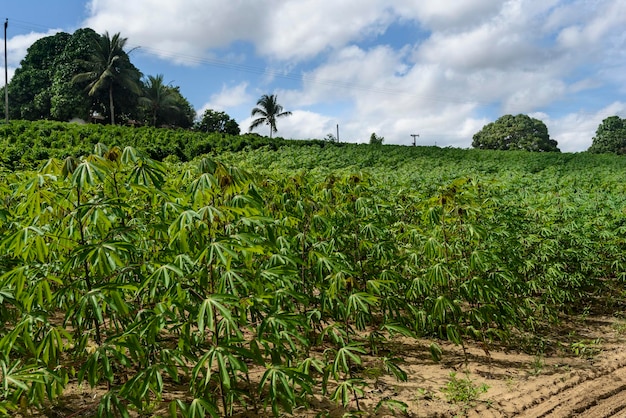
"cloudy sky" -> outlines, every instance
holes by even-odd
[[[60,31],[71,32],[81,27],[90,27],[98,32],[121,33],[135,49],[130,59],[146,75],[162,74],[186,96],[200,114],[206,108],[227,111],[246,132],[250,123],[250,112],[262,94],[277,94],[280,103],[294,115],[278,121],[279,136],[287,138],[322,138],[338,129],[341,142],[367,142],[372,131],[385,138],[385,143],[412,144],[411,134],[419,134],[418,144],[470,148],[473,134],[504,114],[524,113],[543,120],[562,151],[574,152],[587,150],[598,125],[608,115],[626,116],[626,0],[170,0],[5,0],[2,9],[9,21],[7,38],[10,76],[34,40]],[[258,133],[269,134],[259,127]]]

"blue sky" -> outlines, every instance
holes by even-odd
[[[367,142],[372,131],[385,138],[385,143],[411,144],[411,134],[419,134],[418,144],[470,148],[473,134],[503,114],[525,113],[543,120],[562,151],[584,151],[589,147],[598,124],[611,114],[626,117],[626,6],[625,0],[314,0],[11,0],[3,3],[4,18],[9,18],[8,42],[9,70],[11,75],[33,41],[59,31],[72,32],[81,27],[90,27],[99,32],[120,32],[134,49],[130,59],[146,75],[163,74],[166,81],[178,86],[199,113],[208,108],[225,111],[239,122],[243,132],[248,130],[251,109],[262,94],[278,94],[279,102],[294,114],[278,122],[279,135],[286,138],[322,138],[339,127],[340,141]]]

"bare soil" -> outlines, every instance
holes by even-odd
[[[464,347],[442,344],[443,356],[438,364],[431,359],[428,347],[431,341],[402,338],[394,340],[392,349],[395,355],[403,360],[402,368],[407,372],[408,380],[402,383],[383,373],[381,359],[374,356],[366,357],[361,372],[368,384],[358,404],[364,416],[380,418],[387,417],[573,417],[626,417],[626,321],[615,317],[599,316],[577,317],[566,319],[549,338],[521,340],[518,347],[485,347],[473,342]],[[44,416],[72,418],[97,416],[98,400],[105,391],[86,387],[70,386],[58,404],[43,414],[25,410],[16,417]],[[309,410],[294,410],[295,417],[342,417],[347,411],[356,411],[356,403],[352,403],[347,410],[318,395],[311,399]],[[446,390],[452,380],[451,373],[476,391],[462,400],[452,401],[448,398],[453,394],[462,395],[458,390]],[[376,405],[383,399],[392,399],[406,403],[407,412],[395,411],[383,407],[376,411]],[[248,411],[235,414],[237,418],[270,417],[270,410],[255,412]],[[168,416],[166,406],[155,406],[154,416]],[[166,393],[165,402],[185,395],[185,391]],[[532,346],[540,346],[542,354],[531,355]]]

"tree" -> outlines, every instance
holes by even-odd
[[[26,55],[9,84],[10,108],[11,118],[32,120],[47,119],[66,121],[76,117],[87,119],[94,108],[106,114],[108,104],[107,90],[90,97],[84,89],[88,82],[78,83],[74,82],[74,75],[92,70],[91,58],[94,49],[93,43],[102,36],[88,28],[78,30],[71,34],[61,32],[38,40],[30,46]],[[117,108],[131,115],[137,111],[136,94],[117,94]],[[129,60],[126,65],[134,69]]]
[[[141,94],[140,72],[131,64],[127,53],[123,50],[128,38],[122,38],[119,32],[111,36],[106,32],[102,37],[93,37],[92,46],[92,53],[90,59],[84,63],[90,70],[75,75],[73,81],[77,83],[88,82],[86,88],[90,97],[96,96],[100,91],[107,91],[109,104],[108,110],[110,115],[111,124],[115,124],[114,91],[119,90],[125,90],[137,96]]]
[[[60,55],[56,56],[54,67],[55,69],[50,88],[51,93],[50,106],[50,118],[62,121],[68,121],[76,117],[87,120],[94,100],[86,94],[83,87],[73,82],[73,75],[89,70],[82,62],[88,60],[91,54],[91,40],[99,35],[90,28],[77,30],[72,34]]]
[[[268,125],[270,128],[270,139],[273,133],[277,132],[276,121],[277,118],[288,116],[293,113],[289,111],[283,111],[283,107],[277,101],[277,96],[273,94],[274,95],[263,95],[257,102],[257,107],[253,108],[251,115],[252,117],[261,116],[252,121],[249,130],[251,131],[257,127],[264,124]]]
[[[541,121],[523,114],[519,114],[515,116],[511,115],[506,115],[501,117],[497,120],[484,126],[480,131],[473,136],[472,147],[482,149],[507,150],[523,150],[543,152],[560,152],[557,146],[557,142],[549,137],[548,130],[545,124]]]
[[[20,67],[16,69],[14,76],[8,86],[8,92],[11,102],[9,107],[10,117],[16,119],[36,120],[50,117],[51,95],[50,87],[53,83],[54,72],[58,65],[57,58],[65,49],[71,35],[61,32],[54,35],[39,39],[28,48],[26,57],[21,62]]]
[[[382,137],[375,134],[377,133],[372,133],[370,137],[369,144],[372,145],[382,145],[383,141],[384,141],[384,137]]]
[[[332,133],[328,133],[324,138],[324,142],[325,141],[333,143],[337,143],[338,141],[336,136]]]
[[[618,116],[610,116],[612,117],[605,118],[598,127],[591,146],[588,151],[592,153],[609,153],[626,154],[626,117],[624,120]]]
[[[180,88],[177,86],[172,87],[175,99],[175,106],[177,107],[177,111],[168,115],[165,122],[173,126],[187,129],[192,127],[194,123],[194,119],[196,118],[196,112],[191,104],[180,92]]]
[[[143,85],[143,96],[138,100],[144,108],[150,119],[150,124],[156,127],[158,121],[160,125],[165,122],[169,115],[179,112],[177,92],[171,86],[164,84],[162,73],[155,76],[149,76]]]
[[[223,111],[217,111],[210,109],[206,109],[200,121],[196,126],[196,129],[203,132],[212,133],[214,132],[232,135],[240,135],[240,129],[238,123]]]

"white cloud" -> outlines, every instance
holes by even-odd
[[[85,25],[99,32],[109,31],[110,33],[121,32],[123,36],[128,37],[130,44],[146,47],[152,52],[163,58],[171,59],[179,63],[197,64],[198,58],[205,57],[208,49],[228,46],[236,40],[254,40],[262,36],[264,24],[258,18],[266,14],[270,1],[264,0],[249,2],[242,0],[219,1],[193,0],[105,0],[92,0],[90,4],[90,17],[85,21]]]
[[[133,44],[145,46],[158,55],[180,63],[201,64],[209,57],[221,54],[240,56],[234,48],[242,43],[254,50],[266,68],[297,69],[303,73],[301,86],[283,87],[280,71],[273,71],[262,81],[264,89],[278,91],[281,103],[295,115],[280,121],[279,136],[300,138],[323,137],[339,122],[342,139],[366,141],[372,131],[385,137],[387,143],[411,143],[410,133],[420,133],[420,143],[468,147],[471,143],[471,137],[486,123],[502,114],[538,112],[558,102],[581,109],[580,113],[546,115],[563,150],[586,149],[597,124],[590,130],[587,115],[602,113],[595,106],[602,101],[600,91],[626,89],[626,31],[626,3],[622,0],[422,0],[259,0],[255,1],[177,0],[91,0],[91,16],[85,23],[98,31],[121,32]],[[246,118],[255,98],[264,93],[251,83],[222,88],[202,106],[238,112]],[[405,36],[378,38],[395,25],[407,27]],[[592,99],[586,102],[569,103],[586,95]]]
[[[587,13],[575,19],[571,19],[568,25],[563,28],[558,36],[558,42],[564,47],[570,49],[579,49],[591,46],[596,45],[604,39],[606,35],[617,29],[623,32],[623,26],[626,21],[626,3],[622,1],[618,1],[598,0],[594,8],[585,7],[581,4],[580,12]],[[571,16],[571,9],[566,12]]]
[[[7,66],[9,83],[12,78],[21,61],[23,60],[27,53],[28,48],[36,41],[44,37],[53,35],[60,31],[57,29],[51,29],[45,33],[35,32],[31,32],[27,34],[22,34],[14,36],[10,38],[7,37]],[[0,86],[4,86],[5,77],[1,76]],[[3,43],[4,39],[0,38]]]
[[[90,16],[84,23],[99,32],[120,32],[129,39],[130,44],[144,46],[157,55],[180,63],[193,64],[197,62],[197,58],[206,56],[209,49],[227,47],[237,41],[246,41],[254,44],[260,54],[282,60],[310,58],[330,49],[343,46],[353,40],[381,34],[393,20],[392,12],[384,0],[346,0],[339,2],[332,0],[259,0],[252,2],[241,0],[222,1],[192,0],[179,0],[175,2],[167,0],[92,0],[89,8]]]
[[[277,119],[277,126],[278,132],[273,135],[287,138],[320,139],[324,138],[326,134],[336,132],[335,124],[335,120],[327,116],[313,112],[300,110],[294,110],[292,115]],[[243,132],[247,132],[253,118],[249,117],[240,123]],[[253,131],[263,135],[269,135],[269,126],[263,125]]]
[[[293,0],[279,2],[273,13],[267,13],[268,21],[267,36],[259,39],[259,48],[261,53],[284,60],[309,58],[315,56],[321,52],[341,47],[353,41],[382,34],[392,21],[394,17],[388,3],[382,0]]]
[[[403,0],[394,2],[394,6],[399,14],[404,18],[409,19],[415,19],[431,30],[444,30],[464,28],[470,27],[494,16],[498,13],[504,3],[500,0],[455,0],[454,2],[438,1],[425,1]]]
[[[593,113],[583,112],[571,113],[558,118],[553,118],[544,113],[532,116],[542,120],[548,128],[551,138],[557,140],[560,150],[564,152],[570,152],[585,151],[591,146],[593,138],[598,127],[604,119],[610,116],[618,115],[622,117],[626,117],[626,102],[622,102],[616,101]]]
[[[8,64],[14,66],[18,66],[21,60],[26,56],[28,48],[36,41],[44,37],[54,35],[61,30],[56,29],[51,29],[45,33],[37,32],[31,32],[27,34],[17,35],[7,39],[7,46]]]
[[[210,109],[221,111],[225,111],[231,108],[234,108],[252,101],[252,96],[247,91],[248,83],[244,82],[237,85],[230,87],[223,85],[221,91],[218,93],[211,95],[210,100],[202,106],[198,112],[199,116],[203,114],[205,110]]]

